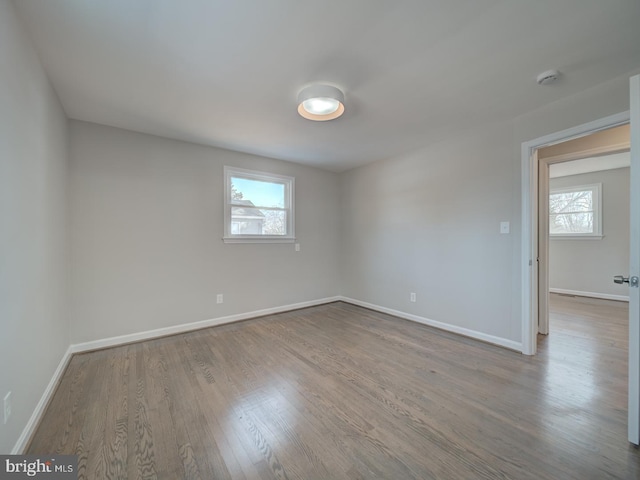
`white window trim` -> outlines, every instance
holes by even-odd
[[[227,166],[224,166],[224,235],[223,239],[224,243],[295,243],[295,218],[294,209],[295,187],[295,178],[293,177]],[[231,188],[231,177],[239,177],[253,180],[280,183],[284,184],[285,188],[285,209],[287,212],[287,235],[249,235],[245,234],[241,235],[231,233],[231,213],[232,209]]]
[[[599,240],[603,238],[602,227],[602,183],[597,183],[593,184],[579,185],[550,189],[549,194],[565,193],[570,192],[590,190],[593,192],[594,216],[594,228],[592,233],[553,233],[549,232],[549,238],[553,240]]]

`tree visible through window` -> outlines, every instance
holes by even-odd
[[[266,241],[293,241],[294,237],[293,226],[293,191],[294,181],[293,177],[288,177],[240,169],[225,167],[225,242]]]
[[[551,190],[549,197],[549,231],[551,236],[601,236],[600,201],[601,184],[594,184]]]

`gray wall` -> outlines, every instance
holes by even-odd
[[[343,295],[356,299],[517,342],[521,342],[521,287],[522,269],[525,262],[521,249],[521,143],[627,110],[629,106],[629,77],[630,73],[502,124],[482,124],[471,130],[461,131],[441,143],[411,154],[354,169],[342,175],[342,237]],[[511,234],[499,235],[499,221],[511,221]],[[409,303],[409,292],[417,292],[417,303]]]
[[[551,238],[549,244],[550,263],[549,268],[550,288],[613,295],[627,295],[627,289],[613,283],[612,276],[620,274],[627,274],[629,267],[629,167],[611,170],[554,178],[550,180],[550,189],[598,183],[602,183],[603,238],[599,240],[584,239],[580,240],[558,239]]]
[[[71,279],[71,342],[76,343],[149,330],[334,296],[340,293],[338,273],[338,187],[336,174],[300,165],[81,122],[70,121],[71,243],[72,258]],[[271,172],[295,177],[296,236],[302,250],[296,253],[292,244],[223,244],[223,165]],[[216,304],[217,293],[224,293],[224,304]]]
[[[66,118],[10,2],[2,0],[0,4],[0,328],[0,404],[8,391],[12,392],[13,413],[7,425],[3,425],[0,417],[0,453],[10,452],[35,408],[69,344],[66,311],[67,268],[66,215],[67,147]]]
[[[342,179],[343,203],[344,294],[355,299],[504,338],[513,337],[509,302],[502,301],[511,284],[510,253],[512,247],[510,235],[499,235],[500,220],[511,220],[511,182],[513,165],[509,140],[505,135],[505,125],[478,129],[452,143],[448,142],[399,158],[356,169],[344,174]],[[410,292],[416,292],[417,303],[410,303]]]
[[[0,260],[0,361],[14,368],[0,369],[0,395],[13,391],[14,413],[9,425],[0,425],[0,452],[9,451],[22,431],[69,344],[327,297],[339,294],[515,341],[521,337],[521,272],[526,260],[521,253],[521,142],[627,110],[629,74],[501,124],[481,124],[419,151],[337,175],[293,164],[79,122],[71,122],[68,156],[66,118],[8,1],[0,0]],[[226,245],[222,243],[222,170],[223,164],[296,176],[296,226],[302,252],[295,253],[292,245]],[[511,234],[498,234],[499,221],[511,221]],[[72,223],[67,231],[67,189]],[[224,304],[215,304],[216,293],[226,294]],[[409,303],[409,292],[417,292],[417,303]]]

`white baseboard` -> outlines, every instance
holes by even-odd
[[[32,414],[11,452],[11,454],[15,455],[23,453],[31,437],[35,431],[44,412],[72,356],[72,349],[69,347],[60,361],[53,375],[41,397]]]
[[[554,293],[577,296],[586,297],[598,298],[603,299],[620,301],[629,302],[629,296],[608,294],[592,292],[588,292],[571,290],[566,289],[550,288],[550,293]]]
[[[253,318],[329,303],[341,300],[341,297],[336,296],[315,300],[259,310],[194,322],[135,333],[70,345],[70,349],[72,353],[77,353],[117,346],[135,342],[183,333],[204,328],[226,324]]]
[[[342,301],[405,319],[464,336],[472,338],[503,347],[520,352],[522,352],[522,343],[495,336],[445,323],[419,316],[365,302],[347,297],[341,297]]]
[[[521,343],[444,323],[350,298],[341,296],[334,296],[321,299],[243,313],[136,333],[70,345],[61,360],[34,411],[13,449],[11,454],[19,454],[23,453],[43,414],[73,354],[131,343],[235,322],[257,317],[310,307],[338,301],[342,301],[451,332],[483,341],[517,351],[522,351]]]
[[[22,454],[37,426],[73,354],[93,350],[126,344],[144,340],[151,339],[234,322],[267,315],[329,303],[341,300],[338,296],[265,309],[179,325],[132,334],[103,339],[77,344],[70,345],[60,362],[35,409],[12,450],[11,454]]]

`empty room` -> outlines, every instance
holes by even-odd
[[[302,0],[0,0],[0,478],[163,479],[640,479],[640,33],[640,2],[627,0],[509,2],[501,0],[329,0],[316,3]]]

